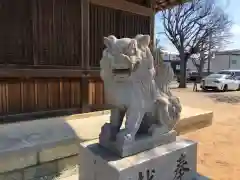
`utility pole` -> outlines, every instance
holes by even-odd
[[[208,56],[208,68],[207,66],[208,75],[210,72],[210,70],[211,66],[210,68],[211,64],[212,55],[211,51],[212,45],[212,34],[210,31],[209,38],[209,43]]]
[[[204,66],[205,62],[204,64],[205,60],[205,54],[203,50],[203,47],[201,47],[200,56],[199,70],[199,74],[200,78],[202,78],[202,74],[204,73],[202,73],[204,69]]]

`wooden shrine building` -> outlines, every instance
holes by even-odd
[[[44,115],[60,115],[61,113],[91,111],[96,107],[100,107],[104,104],[103,95],[103,85],[99,77],[99,63],[102,51],[104,47],[103,42],[103,36],[107,36],[113,34],[119,37],[132,37],[139,33],[144,34],[151,34],[152,38],[154,37],[154,18],[155,12],[182,2],[175,0],[0,0],[0,114],[1,122],[7,121],[18,116],[23,116],[30,115],[34,118]]]

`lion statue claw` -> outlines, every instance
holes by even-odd
[[[101,131],[108,131],[104,134],[112,141],[117,141],[124,145],[132,142],[135,140],[136,134],[140,133],[151,134],[156,127],[160,127],[161,131],[160,133],[166,133],[174,128],[180,117],[181,110],[181,105],[179,99],[171,94],[168,86],[173,76],[173,73],[169,67],[163,64],[159,65],[155,69],[154,64],[154,59],[149,48],[150,39],[150,35],[138,35],[134,38],[124,38],[118,39],[112,35],[104,38],[104,43],[106,47],[103,52],[102,58],[100,62],[101,72],[100,71],[101,77],[104,82],[104,86],[106,103],[113,105],[115,108],[111,110],[110,123],[105,124]],[[126,116],[125,129],[120,131],[124,118]]]

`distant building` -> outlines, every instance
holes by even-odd
[[[213,52],[213,57],[211,58],[210,67],[210,71],[213,72],[217,72],[221,70],[230,69],[239,69],[240,71],[240,50],[228,50],[224,51],[219,51]],[[161,55],[164,62],[171,62],[172,67],[175,73],[179,73],[180,69],[180,58],[178,53],[175,53],[164,50],[159,50],[161,51]],[[197,71],[197,69],[194,64],[193,62],[193,58],[188,59],[187,68],[190,71]],[[208,68],[208,62],[206,61],[203,69],[206,71]]]
[[[174,61],[179,61],[180,59],[179,54],[177,53],[170,52],[165,50],[161,50],[162,53],[162,57],[165,62]]]
[[[214,56],[211,61],[211,66],[210,68],[212,72],[217,72],[221,70],[230,69],[239,69],[240,71],[240,50],[229,50],[225,51],[218,51],[214,53]]]
[[[180,68],[180,59],[178,54],[177,53],[173,53],[168,51],[164,49],[157,48],[156,50],[155,48],[154,55],[155,59],[156,57],[155,61],[157,59],[161,59],[165,62],[163,63],[171,63],[171,65],[175,74],[179,72]]]
[[[180,71],[180,58],[178,53],[170,52],[166,50],[162,49],[157,49],[157,50],[162,53],[160,53],[162,58],[165,63],[170,62],[175,74],[178,74]],[[197,70],[192,60],[192,58],[190,58],[187,64],[187,69],[190,71],[197,71]],[[205,69],[207,68],[205,64],[204,70]]]

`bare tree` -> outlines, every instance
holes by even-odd
[[[190,56],[197,53],[204,52],[208,50],[214,48],[211,46],[223,43],[223,40],[225,40],[228,33],[223,32],[228,32],[231,26],[231,22],[226,14],[219,8],[215,4],[214,0],[192,0],[192,1],[175,7],[171,9],[168,9],[162,12],[162,17],[165,34],[168,38],[171,41],[178,51],[180,56],[180,82],[179,87],[184,88],[186,87],[186,68],[187,62]],[[210,36],[212,36],[212,42],[208,41]]]
[[[198,71],[199,74],[202,78],[202,72],[204,67],[207,62],[208,64],[207,69],[209,74],[210,72],[210,63],[212,56],[213,56],[212,51],[216,51],[221,49],[225,47],[226,45],[230,43],[229,38],[230,40],[231,35],[228,31],[228,24],[225,25],[227,26],[219,30],[220,32],[210,33],[208,37],[206,39],[202,39],[200,44],[199,45],[199,52],[194,55],[191,59],[193,63]]]

